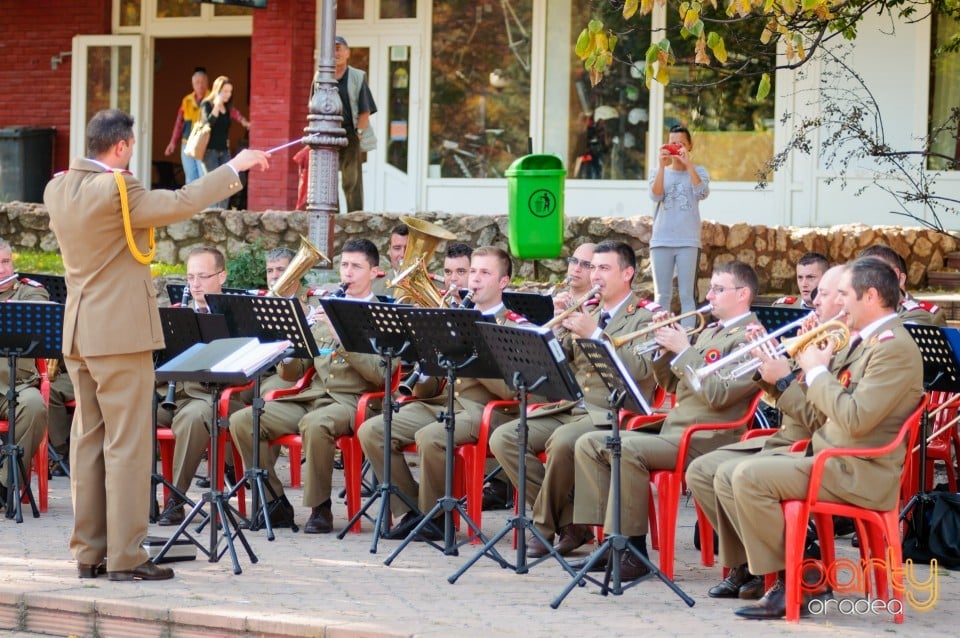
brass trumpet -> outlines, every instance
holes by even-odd
[[[560,324],[563,320],[574,312],[579,310],[583,305],[595,297],[599,292],[602,287],[598,284],[593,287],[579,299],[574,302],[560,314],[556,315],[541,327],[551,329]]]
[[[301,243],[296,254],[282,274],[269,291],[269,297],[289,297],[299,285],[300,280],[304,274],[320,262],[330,263],[329,259],[306,238],[300,235]]]
[[[689,317],[697,317],[697,326],[685,330],[688,337],[700,332],[706,324],[706,318],[713,309],[712,305],[708,303],[700,308],[662,321],[650,324],[633,332],[618,336],[614,336],[610,340],[614,347],[618,348],[640,337],[650,335],[660,328],[677,323]],[[651,338],[635,347],[636,356],[644,356],[661,347]]]
[[[547,296],[553,296],[561,289],[568,286],[572,282],[573,276],[567,275],[564,279],[556,283],[547,290],[545,294]]]
[[[752,351],[801,326],[808,317],[803,317],[785,325],[760,339],[743,344],[723,358],[695,370],[688,366],[685,377],[696,392],[701,389],[703,379],[714,374],[725,380],[736,379],[755,372],[763,363],[761,359],[752,355]],[[834,318],[799,336],[782,340],[777,346],[769,350],[772,357],[785,356],[793,359],[800,352],[811,346],[815,346],[822,349],[832,344],[835,352],[845,347],[849,340],[849,328],[840,320],[846,312],[842,311]],[[728,372],[722,370],[733,366]]]

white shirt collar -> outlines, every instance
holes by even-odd
[[[896,313],[890,313],[876,320],[858,332],[860,337],[865,342],[886,322],[897,316]]]

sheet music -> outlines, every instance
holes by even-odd
[[[266,363],[276,357],[287,349],[292,347],[292,343],[288,340],[273,342],[261,343],[259,339],[253,338],[230,355],[209,368],[211,372],[242,372],[246,375],[250,375]]]

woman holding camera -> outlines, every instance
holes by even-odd
[[[212,88],[200,105],[202,122],[209,124],[211,128],[210,137],[203,160],[203,164],[207,174],[230,160],[229,139],[231,120],[236,118],[248,131],[251,123],[232,107],[232,99],[233,85],[229,78],[221,75],[216,78]],[[212,208],[226,208],[229,200],[224,200],[213,205]]]
[[[658,204],[655,210],[650,248],[654,279],[656,302],[668,310],[671,306],[673,274],[676,270],[682,313],[694,311],[696,302],[694,293],[701,242],[701,226],[699,202],[709,195],[709,174],[704,166],[694,165],[690,157],[693,145],[690,133],[684,126],[670,127],[668,143],[661,147],[658,166],[650,181],[650,198]],[[687,320],[692,324],[694,317]]]

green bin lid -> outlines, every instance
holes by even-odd
[[[531,154],[516,159],[505,172],[506,177],[521,175],[557,175],[566,173],[561,159],[555,155],[547,154]]]

